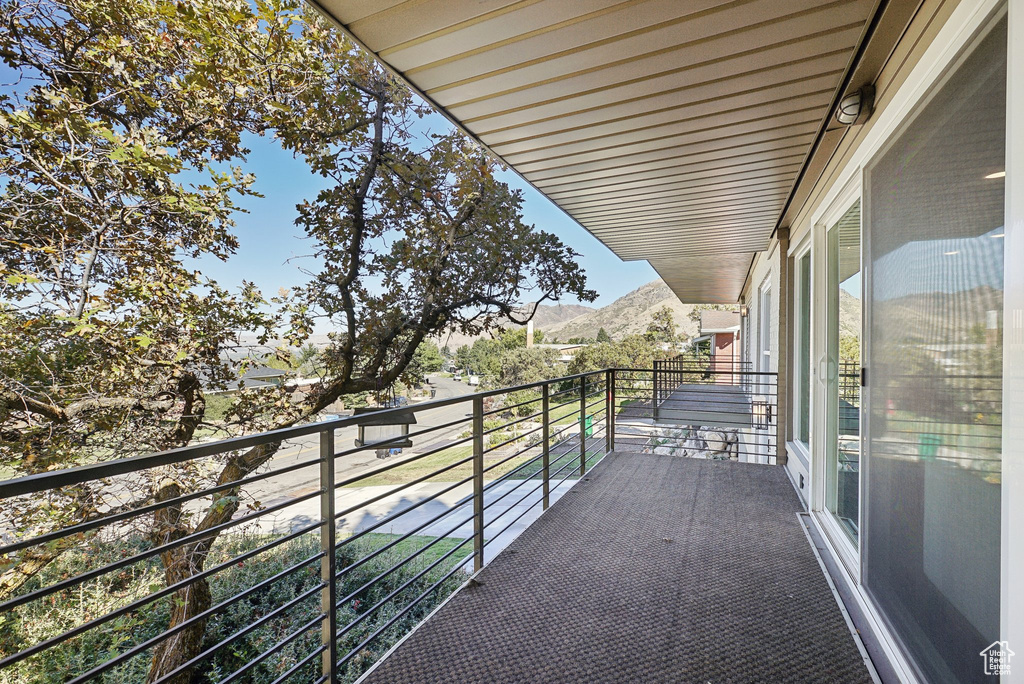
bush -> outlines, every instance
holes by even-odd
[[[513,407],[509,412],[513,418],[523,418],[541,412],[542,408],[542,392],[535,390],[520,390],[506,395],[505,406]]]
[[[214,606],[292,567],[292,572],[215,613],[208,621],[202,649],[211,649],[310,589],[311,594],[246,634],[212,653],[197,669],[191,680],[197,684],[217,681],[252,662],[259,655],[309,625],[297,638],[247,671],[243,681],[257,683],[273,681],[315,649],[320,644],[320,592],[314,589],[320,581],[319,538],[308,534],[232,566],[209,578]],[[368,643],[343,667],[341,681],[353,681],[460,584],[465,575],[458,571],[392,625],[384,628],[404,607],[457,566],[472,552],[470,542],[455,550],[461,540],[442,539],[428,549],[433,537],[412,537],[358,565],[359,560],[395,541],[396,535],[370,534],[342,546],[336,554],[341,576],[336,589],[339,600],[349,598],[338,613],[339,630],[353,624],[338,641],[338,654],[346,654],[383,627],[381,634]],[[163,572],[157,559],[150,559],[23,606],[0,618],[0,657],[7,656],[143,597],[163,587]],[[160,634],[168,625],[170,598],[164,598],[89,631],[0,672],[0,682],[64,682]],[[151,548],[141,534],[118,541],[96,542],[64,554],[22,588],[26,593]],[[237,535],[220,539],[208,563],[209,568],[273,540],[265,535]],[[151,651],[145,650],[95,680],[113,684],[143,682],[149,668]],[[320,659],[315,658],[295,676],[295,681],[311,681],[319,677]],[[374,606],[422,571],[426,572],[376,610]],[[423,550],[417,557],[364,588],[369,583],[412,554]]]
[[[211,421],[224,421],[234,405],[234,396],[226,393],[212,393],[205,396],[206,404],[204,419]]]

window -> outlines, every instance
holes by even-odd
[[[825,455],[826,459],[825,482],[826,490],[825,505],[852,541],[856,542],[859,532],[860,497],[861,409],[860,395],[861,283],[861,202],[859,198],[827,229],[825,268],[825,348],[827,365],[825,381]]]
[[[772,309],[770,288],[766,284],[761,291],[758,310],[759,328],[759,354],[757,371],[771,372],[771,321]]]

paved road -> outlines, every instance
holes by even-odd
[[[352,511],[338,519],[338,530],[341,537],[372,528],[382,533],[440,536],[462,539],[472,536],[471,484],[460,485],[444,493],[452,483],[425,482],[408,487],[395,494],[388,494],[396,485],[344,487],[337,491],[336,508],[339,512]],[[489,485],[485,496],[486,552],[488,559],[502,549],[541,514],[539,480],[507,480]],[[280,504],[300,496],[319,492],[318,437],[313,436],[287,444],[270,463],[273,469],[305,461],[315,461],[303,469],[264,482],[251,493],[266,506]],[[418,412],[414,432],[451,423],[458,423],[414,439],[414,446],[395,459],[406,458],[457,439],[468,429],[471,412],[470,401]],[[314,497],[260,518],[255,528],[264,533],[283,534],[318,520],[320,512],[320,497]],[[373,451],[363,450],[338,458],[336,468],[336,480],[340,481],[390,462],[377,459]],[[473,388],[446,378],[437,378],[432,381],[439,399],[470,395]],[[551,502],[557,501],[577,480],[575,476],[565,471],[552,479],[568,478],[560,486],[552,481]],[[350,448],[356,435],[355,428],[336,432],[336,447],[339,452]],[[578,453],[578,443],[573,440],[559,447],[552,455],[556,459],[561,453]],[[588,439],[588,450],[599,449],[605,439],[603,435]]]
[[[466,484],[450,489],[451,483],[422,483],[385,497],[394,485],[342,488],[336,501],[339,511],[357,509],[338,519],[339,538],[367,530],[388,534],[409,534],[465,539],[472,536],[472,484]],[[506,480],[488,484],[484,497],[485,551],[487,560],[507,545],[543,512],[539,480]],[[312,499],[261,519],[258,530],[263,533],[284,534],[319,520],[319,499]],[[549,499],[552,504],[559,499],[578,481],[570,477],[560,484],[552,483]],[[378,497],[384,497],[369,504],[361,503]]]
[[[248,493],[265,504],[319,490],[319,466],[314,463],[301,469],[265,480],[247,489]],[[311,435],[287,441],[270,462],[268,469],[273,470],[316,459],[319,454],[319,435]],[[410,427],[411,431],[416,432],[471,417],[471,403],[467,402],[416,412],[417,424]],[[384,462],[376,458],[374,450],[362,450],[355,453],[340,457],[335,464],[337,480],[341,480],[381,466]],[[400,458],[411,456],[420,451],[439,444],[444,440],[453,440],[471,426],[466,419],[465,423],[438,430],[413,439],[414,447],[405,451]],[[435,400],[471,395],[475,388],[448,378],[433,377],[430,386],[437,389]],[[353,449],[358,429],[351,427],[335,431],[335,444],[338,452]]]

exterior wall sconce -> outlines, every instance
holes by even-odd
[[[739,311],[742,318],[746,318],[748,315],[749,311],[748,310],[748,306],[745,304],[741,304],[740,307]]]
[[[412,442],[409,436],[409,425],[417,423],[416,419],[411,411],[391,412],[367,418],[358,425],[358,436],[355,441],[355,446],[360,447],[382,443],[382,448],[387,450],[394,449],[408,448],[412,446]],[[373,414],[380,410],[376,408],[357,408],[353,411],[356,415],[363,414]]]
[[[769,428],[772,420],[772,405],[766,401],[754,401],[752,404],[752,416],[754,424],[754,429],[761,430],[765,430]]]
[[[835,112],[835,119],[844,126],[850,126],[862,124],[868,119],[873,111],[875,88],[870,85],[866,85],[842,98]]]

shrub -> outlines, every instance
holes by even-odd
[[[215,682],[245,666],[272,647],[298,633],[287,645],[249,669],[242,680],[255,683],[271,682],[316,649],[320,642],[320,592],[315,590],[320,581],[319,538],[311,533],[224,569],[209,579],[214,606],[291,568],[285,576],[219,610],[209,619],[202,649],[214,648],[292,600],[297,603],[213,652],[194,672],[193,683]],[[341,681],[353,681],[460,584],[465,575],[457,571],[392,625],[384,628],[404,607],[464,561],[471,551],[470,543],[456,549],[461,540],[441,539],[414,536],[383,549],[397,539],[396,535],[370,534],[339,547],[337,598],[348,599],[337,614],[340,631],[353,624],[338,641],[338,654],[345,654],[382,628],[381,634],[368,643],[343,667]],[[7,656],[128,604],[163,587],[163,571],[156,557],[27,604],[0,617],[0,657]],[[160,634],[168,623],[171,598],[163,598],[73,638],[0,672],[2,684],[64,682]],[[21,589],[27,593],[151,548],[145,539],[137,535],[118,540],[93,541],[58,558]],[[273,540],[267,535],[240,534],[221,538],[206,567],[210,568]],[[133,683],[145,680],[151,653],[145,650],[94,680],[112,684]],[[315,658],[295,676],[295,681],[311,681],[319,677],[320,659]],[[399,562],[418,551],[420,555],[403,565]],[[380,553],[363,563],[358,562],[376,551]],[[398,590],[422,571],[424,575]]]

